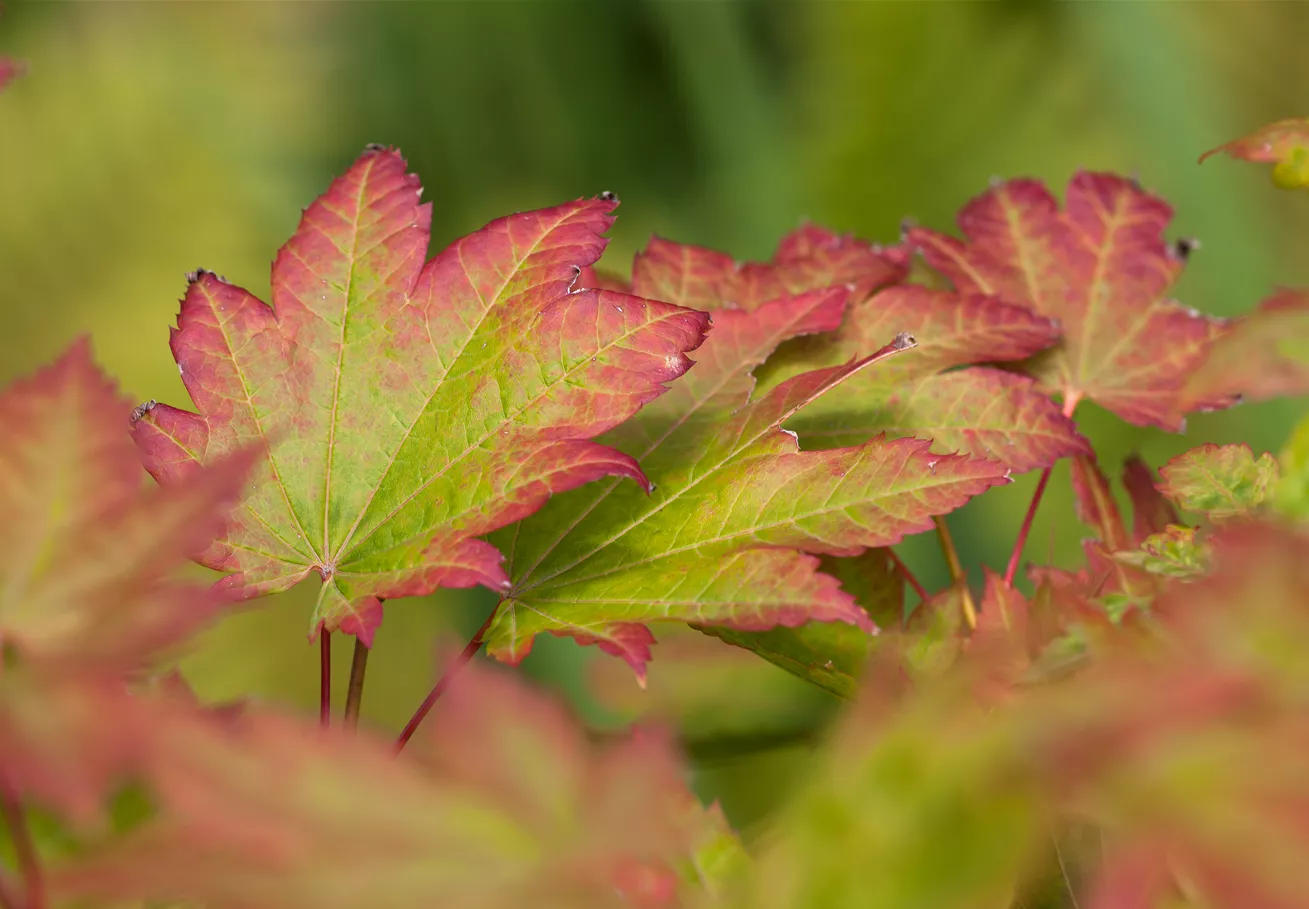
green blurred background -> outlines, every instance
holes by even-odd
[[[993,176],[1041,176],[1059,188],[1078,166],[1134,173],[1177,207],[1176,233],[1203,240],[1176,295],[1198,309],[1228,315],[1248,309],[1277,284],[1309,284],[1309,204],[1275,190],[1261,169],[1220,161],[1197,168],[1198,153],[1274,119],[1301,114],[1309,80],[1309,5],[1296,2],[674,2],[562,0],[471,2],[430,4],[202,3],[10,3],[0,21],[0,52],[25,59],[29,73],[0,96],[0,381],[28,372],[89,331],[99,358],[135,398],[187,403],[166,343],[187,271],[203,265],[267,297],[268,263],[307,203],[371,141],[400,146],[435,204],[434,243],[437,247],[501,214],[613,189],[624,201],[606,264],[623,269],[652,232],[759,258],[804,217],[876,240],[894,240],[905,215],[938,229]],[[189,676],[206,696],[258,695],[308,705],[317,699],[316,651],[304,638],[312,591],[303,588],[227,620],[185,662]],[[369,674],[364,717],[380,727],[398,729],[431,682],[437,640],[459,644],[491,607],[481,594],[455,593],[389,605]],[[1195,417],[1185,438],[1138,430],[1089,407],[1078,413],[1110,472],[1133,450],[1156,464],[1198,440],[1244,440],[1276,450],[1304,405],[1292,400]],[[707,741],[741,692],[734,726],[801,736],[831,705],[766,665],[741,663],[735,684],[714,682],[715,707],[686,720]],[[764,810],[781,787],[757,781],[795,768],[802,744],[743,759],[704,750],[702,784],[745,823]],[[950,518],[969,566],[1002,565],[1036,478],[1027,475]],[[615,716],[595,703],[584,664],[595,655],[555,638],[540,643],[526,670],[567,692],[597,721]],[[1034,559],[1076,560],[1083,529],[1071,521],[1066,471],[1058,471],[1028,549]],[[900,549],[925,582],[946,578],[933,539],[920,537]],[[338,640],[336,680],[343,689],[350,653]]]

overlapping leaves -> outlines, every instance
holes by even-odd
[[[1017,472],[1046,467],[1061,458],[1090,451],[1071,420],[1027,377],[992,367],[956,368],[973,364],[1025,359],[1057,342],[1060,335],[1057,322],[1026,309],[975,293],[956,294],[914,285],[900,285],[855,300],[839,331],[791,343],[768,362],[760,376],[766,385],[809,369],[835,364],[870,349],[895,326],[912,333],[920,344],[913,356],[892,359],[869,368],[806,408],[790,424],[807,450],[857,444],[880,432],[933,440],[936,452],[961,452],[999,462]]]
[[[645,624],[664,619],[753,631],[814,621],[842,621],[871,631],[871,619],[831,577],[819,572],[818,555],[852,555],[931,527],[931,515],[946,513],[1007,476],[1003,464],[933,451],[928,440],[879,436],[855,446],[804,452],[784,425],[816,400],[890,357],[914,357],[892,330],[844,364],[799,373],[755,396],[752,373],[784,340],[839,327],[849,299],[901,274],[900,263],[867,245],[809,228],[785,238],[772,265],[740,266],[717,252],[656,240],[636,259],[633,291],[712,310],[713,328],[697,356],[697,366],[664,396],[604,439],[639,460],[655,487],[649,498],[612,482],[556,499],[533,518],[495,537],[510,557],[512,585],[488,634],[489,650],[503,658],[518,660],[541,631],[570,635],[624,657],[640,673],[653,638]]]
[[[509,586],[499,551],[477,537],[528,515],[551,495],[606,475],[645,480],[632,457],[590,441],[653,399],[691,364],[684,354],[699,345],[708,318],[678,306],[574,286],[580,273],[601,255],[615,202],[611,195],[503,218],[456,242],[425,265],[431,206],[419,204],[420,187],[396,152],[372,147],[309,208],[272,267],[272,307],[206,271],[192,276],[171,345],[198,414],[160,405],[138,422],[135,435],[149,470],[165,485],[239,445],[261,444],[266,450],[246,499],[226,532],[201,558],[208,566],[231,573],[222,584],[245,598],[284,589],[313,573],[323,581],[312,627],[341,628],[368,640],[380,619],[381,599],[427,593],[439,586]]]
[[[1070,182],[1062,210],[1044,184],[1028,179],[1000,182],[964,207],[957,217],[963,240],[919,228],[909,230],[908,241],[963,294],[987,294],[1060,322],[1063,337],[1056,347],[1028,362],[1027,369],[1047,392],[1061,395],[1067,403],[1089,398],[1132,423],[1176,430],[1184,410],[1211,409],[1232,403],[1230,394],[1196,398],[1184,391],[1187,379],[1225,323],[1184,308],[1167,295],[1183,266],[1187,244],[1171,245],[1162,236],[1173,214],[1169,206],[1128,179],[1108,174],[1078,173]]]

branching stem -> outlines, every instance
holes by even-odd
[[[370,650],[359,637],[355,637],[354,647],[346,701],[344,709],[343,720],[346,727],[352,729],[357,728],[361,706],[368,658]]]
[[[913,573],[895,552],[892,548],[887,547],[887,553],[901,575],[919,597],[921,601],[926,601],[928,596],[924,588]]]
[[[331,712],[331,632],[321,627],[320,632],[320,724],[325,727],[330,726]]]
[[[397,753],[404,748],[417,729],[458,672],[476,653],[482,644],[483,636],[489,628],[498,610],[498,606],[490,614],[461,652],[446,669],[404,728],[394,745]]]
[[[0,808],[10,835],[26,897],[18,902],[14,909],[46,909],[47,905],[43,874],[23,807],[15,791],[5,781],[0,781]],[[14,899],[13,894],[4,891],[4,898],[6,903]]]
[[[1036,513],[1053,469],[1048,466],[1042,473],[1022,524],[1004,576],[1005,587],[1012,588],[1027,538],[1030,532]],[[1080,394],[1074,392],[1067,395],[1064,402],[1063,413],[1066,418],[1071,418],[1080,400]]]
[[[976,629],[977,617],[976,609],[959,556],[945,517],[937,515],[933,518],[937,534],[952,580],[960,587],[962,607],[965,620],[970,630]]]

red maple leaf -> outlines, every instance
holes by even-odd
[[[1029,363],[1029,370],[1047,391],[1073,401],[1089,398],[1132,423],[1180,430],[1182,410],[1207,409],[1231,404],[1230,396],[1199,399],[1185,392],[1186,381],[1226,323],[1182,307],[1167,294],[1182,269],[1187,247],[1168,244],[1163,235],[1173,213],[1169,206],[1128,179],[1109,174],[1079,173],[1070,181],[1063,209],[1043,184],[1029,179],[1001,182],[963,208],[957,218],[963,241],[921,228],[910,229],[907,240],[963,294],[983,293],[1059,321],[1063,332],[1062,343]]]

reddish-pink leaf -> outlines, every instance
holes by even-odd
[[[1070,183],[1063,210],[1042,183],[1030,180],[1003,181],[968,204],[957,217],[964,241],[923,229],[910,230],[909,241],[964,294],[990,294],[1061,322],[1063,344],[1032,362],[1031,370],[1046,390],[1072,400],[1090,398],[1130,422],[1175,430],[1181,427],[1180,409],[1222,406],[1226,401],[1195,401],[1185,393],[1185,382],[1225,323],[1183,308],[1166,295],[1182,268],[1183,256],[1162,237],[1173,213],[1168,205],[1127,179],[1107,174],[1078,173]]]
[[[146,490],[128,430],[130,404],[91,360],[88,344],[79,341],[54,364],[0,392],[0,644],[13,647],[23,659],[65,664],[80,670],[127,671],[138,667],[209,622],[224,601],[211,590],[169,576],[221,529],[226,508],[238,499],[251,455],[239,452],[211,469],[200,471],[165,490]]]
[[[1309,293],[1302,290],[1283,290],[1264,301],[1254,311],[1235,320],[1217,337],[1207,355],[1189,377],[1181,405],[1184,409],[1202,409],[1236,399],[1255,401],[1282,396],[1299,396],[1309,394]]]
[[[751,373],[785,340],[838,327],[849,296],[885,280],[899,267],[871,247],[807,229],[783,241],[776,263],[738,267],[722,254],[658,240],[637,259],[634,292],[714,307],[712,329],[693,369],[664,397],[604,439],[637,458],[656,488],[648,499],[612,482],[553,500],[535,517],[495,537],[510,557],[513,586],[488,634],[488,649],[502,659],[519,660],[540,631],[571,635],[624,656],[640,676],[651,637],[632,627],[664,619],[751,632],[810,621],[839,621],[871,631],[869,616],[830,577],[820,574],[814,554],[855,554],[931,527],[931,516],[951,510],[1006,476],[1002,464],[932,452],[925,440],[874,438],[854,447],[805,452],[782,426],[828,393],[909,345],[888,336],[858,359],[794,376],[758,395]]]
[[[1148,537],[1154,534],[1166,532],[1169,526],[1181,523],[1176,511],[1172,505],[1159,491],[1156,485],[1155,471],[1138,456],[1132,455],[1124,461],[1122,481],[1131,499],[1133,506],[1133,528],[1132,541],[1134,545],[1139,545]]]
[[[1200,162],[1215,154],[1222,152],[1234,158],[1255,162],[1274,164],[1272,179],[1282,189],[1309,188],[1309,119],[1285,119],[1265,126],[1250,135],[1228,142],[1201,155]]]
[[[607,475],[645,480],[632,458],[591,441],[664,392],[664,383],[683,374],[708,322],[704,314],[615,292],[578,289],[579,276],[602,252],[616,202],[611,195],[503,218],[456,242],[425,265],[431,206],[419,204],[419,183],[395,151],[371,148],[311,206],[272,267],[273,307],[208,273],[197,274],[188,290],[171,346],[199,414],[159,406],[137,425],[136,437],[150,471],[165,483],[237,446],[258,442],[267,448],[256,482],[229,530],[201,558],[205,565],[231,573],[222,584],[244,598],[285,589],[313,573],[323,581],[311,627],[339,628],[369,641],[381,615],[380,599],[428,593],[439,586],[508,586],[500,552],[477,537],[533,513],[551,495]]]
[[[901,249],[887,249],[846,236],[840,236],[813,225],[806,225],[783,238],[771,263],[738,263],[725,253],[655,238],[637,256],[633,270],[633,285],[639,293],[698,309],[743,309],[749,311],[779,297],[825,287],[846,286],[856,299],[905,276],[908,259]],[[885,343],[885,339],[863,352],[868,353]]]
[[[437,706],[428,725],[401,757],[371,735],[320,729],[296,718],[253,708],[229,720],[179,722],[158,729],[149,780],[162,805],[159,817],[55,876],[58,893],[114,899],[183,900],[219,909],[276,906],[288,909],[428,906],[624,906],[635,900],[682,891],[674,869],[689,859],[713,820],[687,792],[678,763],[665,737],[645,733],[608,746],[595,746],[559,705],[505,676],[470,665]]]

